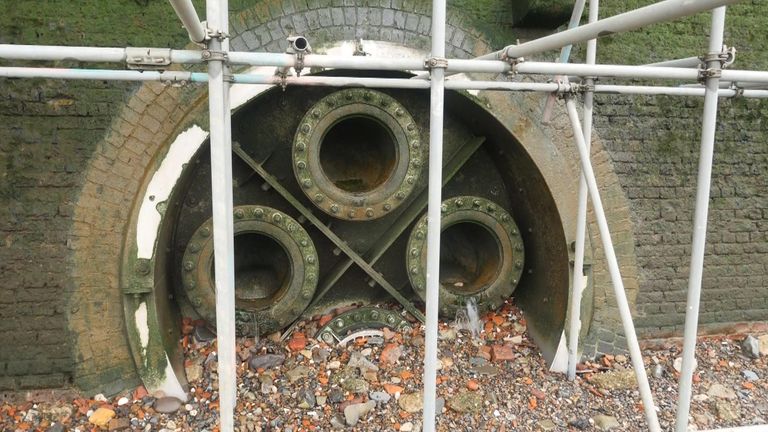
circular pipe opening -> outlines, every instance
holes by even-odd
[[[472,222],[460,222],[445,228],[442,232],[440,254],[440,284],[446,289],[461,295],[470,295],[481,291],[491,284],[496,278],[502,266],[502,253],[497,239],[493,233],[483,226]]]
[[[235,234],[234,242],[235,264],[235,297],[238,302],[245,301],[257,309],[267,308],[280,298],[288,286],[292,275],[290,258],[284,247],[277,241],[269,236],[259,233],[249,232]],[[215,276],[215,266],[212,259],[211,269],[212,283]]]
[[[303,37],[297,37],[293,42],[294,48],[299,51],[303,51],[307,49],[308,43],[307,39]]]
[[[320,147],[320,164],[325,176],[338,188],[350,193],[363,193],[372,191],[383,184],[391,177],[397,162],[397,150],[395,140],[389,130],[378,121],[369,117],[356,116],[344,118],[330,127],[322,139]]]

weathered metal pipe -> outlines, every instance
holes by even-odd
[[[294,139],[292,151],[294,172],[297,180],[303,191],[317,207],[333,217],[348,220],[371,220],[384,216],[403,203],[412,192],[423,169],[423,151],[417,125],[407,109],[392,97],[377,91],[366,89],[347,89],[327,95],[310,108],[302,120]]]
[[[442,201],[440,264],[440,313],[447,317],[453,317],[458,309],[464,308],[467,299],[475,297],[481,310],[491,310],[497,308],[511,295],[518,284],[522,273],[524,261],[524,248],[518,227],[510,214],[503,208],[487,199],[474,196],[459,196]],[[415,226],[409,237],[406,252],[406,261],[409,279],[415,291],[423,300],[426,296],[426,262],[427,246],[426,237],[427,217],[423,216]]]
[[[265,334],[280,330],[299,317],[313,297],[318,279],[318,256],[312,240],[302,226],[291,217],[267,206],[236,206],[234,210],[235,292],[236,310],[246,316],[253,317],[260,333]],[[212,226],[210,218],[196,230],[187,247],[182,262],[182,281],[185,292],[195,310],[212,325],[216,322],[214,279]]]

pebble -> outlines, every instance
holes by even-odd
[[[380,404],[386,404],[391,398],[390,394],[384,391],[374,391],[369,394],[369,398],[374,401]]]
[[[403,350],[401,346],[395,343],[389,343],[382,349],[379,360],[379,364],[383,366],[393,365],[397,363],[403,353]]]
[[[203,375],[203,369],[201,365],[197,364],[193,364],[185,367],[185,371],[188,382],[193,383],[198,381],[202,379]]]
[[[742,374],[748,382],[749,381],[756,381],[759,379],[758,375],[754,372],[750,370],[744,370],[743,369]]]
[[[749,334],[742,342],[741,346],[743,352],[747,357],[751,358],[756,359],[760,357],[760,344],[757,338]]]
[[[514,350],[511,346],[507,345],[495,345],[492,347],[491,358],[495,361],[509,361],[514,360],[515,356]]]
[[[363,379],[357,378],[349,378],[344,380],[341,384],[343,389],[352,393],[367,393],[369,389],[369,383]]]
[[[155,411],[162,413],[171,413],[175,412],[180,408],[182,403],[179,399],[172,397],[164,397],[156,399],[154,406]]]
[[[273,368],[279,366],[283,364],[287,356],[280,354],[262,354],[260,355],[256,355],[251,357],[249,361],[249,367],[254,370],[263,369],[268,369]]]
[[[377,404],[373,401],[368,401],[368,402],[356,404],[351,404],[344,408],[344,415],[346,422],[347,426],[354,426],[358,423],[359,419],[369,413]]]
[[[401,424],[399,431],[401,432],[411,432],[414,430],[414,426],[412,422],[408,422]]]
[[[341,366],[341,362],[337,360],[335,360],[330,362],[329,362],[327,366],[328,369],[333,370],[339,369]]]
[[[653,366],[652,374],[654,378],[659,379],[663,378],[664,374],[664,368],[661,364],[657,364]]]
[[[327,399],[330,403],[335,404],[337,404],[344,400],[344,395],[342,390],[338,388],[333,388],[328,392]]]
[[[311,369],[307,367],[302,365],[303,366],[298,366],[286,372],[286,376],[291,384],[309,376]]]
[[[634,371],[631,369],[625,369],[623,370],[617,370],[596,374],[595,373],[589,381],[597,387],[606,390],[622,390],[633,389],[637,387],[637,383]]]
[[[573,419],[568,422],[568,425],[580,430],[588,429],[591,425],[588,419],[584,418],[576,418],[578,419]]]
[[[322,407],[326,405],[328,399],[327,396],[317,396],[316,398],[316,402],[318,406]]]
[[[96,426],[106,428],[112,418],[114,418],[116,414],[113,410],[107,408],[99,408],[88,417],[88,421]]]
[[[461,413],[478,413],[483,406],[483,400],[481,395],[478,392],[463,390],[448,400],[448,407],[454,411]]]
[[[714,401],[714,406],[715,412],[720,420],[726,421],[732,421],[741,418],[741,410],[738,401],[732,400],[725,400],[721,399]]]
[[[299,402],[299,407],[303,409],[310,409],[315,407],[316,403],[316,399],[314,393],[311,389],[304,387],[297,392],[297,399]]]
[[[552,431],[557,429],[557,425],[550,419],[546,419],[538,422],[538,426],[540,430],[545,431]]]
[[[420,412],[423,408],[423,392],[418,392],[416,393],[402,394],[398,400],[398,404],[401,409],[409,413],[415,413]]]
[[[117,406],[123,406],[129,403],[131,401],[126,397],[120,397],[117,402]]]
[[[616,418],[612,416],[604,415],[598,415],[594,417],[595,426],[598,430],[607,431],[617,429],[621,427]]]
[[[732,390],[727,388],[721,384],[718,383],[711,385],[707,392],[708,396],[721,399],[736,399],[736,393]]]

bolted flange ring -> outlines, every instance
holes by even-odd
[[[464,308],[468,298],[475,298],[479,309],[486,311],[500,305],[512,294],[519,282],[523,270],[524,249],[520,231],[509,213],[500,206],[485,198],[469,196],[458,196],[443,201],[441,208],[441,239],[439,309],[444,317],[453,317],[458,309]],[[409,279],[415,291],[423,300],[426,296],[427,218],[425,214],[415,225],[409,237],[406,252],[406,261]]]
[[[293,170],[301,189],[319,209],[336,218],[359,221],[371,220],[384,216],[403,203],[412,192],[422,172],[427,151],[421,143],[419,128],[406,108],[391,96],[371,89],[344,89],[324,97],[309,109],[301,121],[293,141],[292,150]]]
[[[317,252],[309,235],[298,222],[286,214],[266,206],[247,205],[235,207],[233,211],[235,244],[235,287],[236,309],[239,314],[252,317],[258,326],[259,333],[264,334],[280,330],[298,318],[313,298],[318,280],[319,269]],[[214,275],[214,259],[212,229],[212,219],[208,219],[194,233],[185,251],[182,262],[182,283],[186,294],[195,310],[211,325],[215,326],[216,309]]]

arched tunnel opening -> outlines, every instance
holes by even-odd
[[[237,305],[239,315],[253,318],[260,333],[279,331],[301,316],[309,316],[343,305],[392,301],[392,297],[360,266],[354,265],[325,232],[307,221],[299,208],[308,209],[320,222],[406,298],[423,307],[424,243],[426,203],[429,117],[429,99],[426,91],[287,87],[266,90],[233,113],[233,197],[234,203]],[[562,221],[555,200],[539,168],[512,131],[520,126],[505,124],[478,99],[466,93],[446,92],[445,118],[441,303],[442,319],[451,320],[468,299],[475,299],[482,312],[496,309],[512,298],[523,311],[531,335],[547,360],[552,361],[564,329],[570,278],[567,244]],[[176,302],[158,305],[158,315],[194,317],[215,324],[215,298],[212,266],[210,165],[207,145],[201,146],[176,182],[162,223],[157,250],[164,252],[155,271],[156,286],[172,295]],[[392,77],[409,76],[399,73],[335,70],[323,74]],[[285,190],[278,190],[258,172],[266,173]],[[207,266],[194,264],[205,254],[211,255]]]

